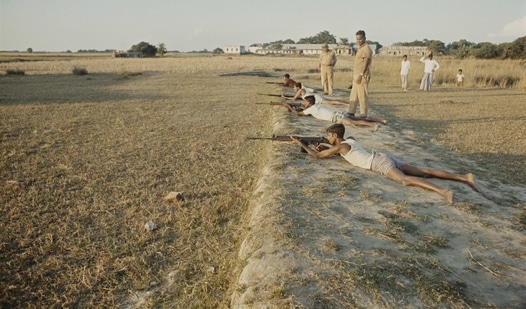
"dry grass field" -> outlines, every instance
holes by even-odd
[[[246,136],[269,136],[274,133],[321,135],[325,126],[310,119],[298,121],[281,108],[253,104],[273,99],[256,94],[288,91],[265,83],[289,72],[294,80],[318,87],[317,59],[308,57],[208,56],[173,55],[160,59],[115,59],[107,55],[54,55],[0,54],[0,131],[0,238],[0,308],[69,308],[254,308],[265,305],[270,308],[441,307],[497,307],[518,308],[524,305],[524,276],[526,205],[524,193],[526,173],[526,93],[525,66],[518,61],[488,61],[436,59],[442,65],[431,93],[416,90],[422,69],[414,58],[408,93],[399,88],[399,58],[374,58],[370,97],[373,112],[390,122],[377,133],[355,130],[359,138],[414,157],[422,156],[422,161],[465,172],[473,168],[484,190],[481,196],[460,191],[461,202],[452,207],[415,189],[404,188],[372,174],[364,183],[339,163],[324,177],[323,171],[331,162],[314,163],[289,144],[246,141]],[[273,274],[266,263],[253,264],[277,253],[284,257],[311,258],[313,267],[302,267],[284,262]],[[338,92],[347,97],[352,56],[338,60],[335,82]],[[390,250],[375,248],[369,260],[360,258],[367,252],[358,239],[341,238],[344,233],[358,235],[358,231]],[[335,200],[356,196],[368,207],[356,203],[353,212]],[[243,283],[248,274],[260,274],[265,288]],[[467,79],[463,88],[454,86],[454,76],[461,67]],[[492,301],[480,293],[491,286],[503,296]],[[163,198],[171,192],[183,192],[184,201],[168,202]],[[452,252],[462,237],[472,246],[461,252]],[[86,68],[88,75],[79,76],[72,74],[73,68]],[[272,240],[269,252],[256,250]],[[153,231],[144,227],[150,220],[157,226]],[[458,270],[448,262],[462,259]],[[23,71],[25,75],[6,75],[10,71]],[[424,228],[446,229],[442,234]],[[387,190],[379,192],[374,183]]]

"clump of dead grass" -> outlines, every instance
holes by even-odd
[[[6,71],[6,75],[25,75],[25,71],[20,69],[7,69]]]
[[[87,75],[88,75],[88,72],[86,68],[76,67],[74,67],[72,71],[73,74],[76,75],[80,76]]]

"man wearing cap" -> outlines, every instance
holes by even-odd
[[[335,52],[333,50],[329,50],[328,44],[324,44],[321,48],[321,54],[319,58],[319,69],[321,73],[322,82],[324,90],[324,94],[333,95],[333,80],[334,66],[337,60]]]
[[[370,79],[370,68],[373,52],[366,42],[365,32],[362,30],[356,31],[356,41],[359,47],[355,57],[353,73],[353,85],[350,96],[350,104],[347,112],[354,117],[356,111],[358,101],[360,104],[360,117],[367,117],[368,91],[368,83]]]

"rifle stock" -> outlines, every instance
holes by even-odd
[[[297,139],[306,146],[311,145],[317,146],[321,144],[328,144],[328,140],[324,137],[312,137],[296,136],[292,136]],[[268,140],[284,142],[288,142],[292,141],[292,139],[290,135],[274,135],[271,137],[248,137],[245,139],[250,140]],[[306,151],[302,148],[301,147],[301,152],[306,153]]]

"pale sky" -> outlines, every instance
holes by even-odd
[[[368,40],[376,41],[385,46],[398,42],[411,42],[415,40],[440,40],[446,44],[463,39],[476,43],[485,42],[500,43],[509,42],[526,35],[526,0],[440,0],[434,1],[412,0],[374,0],[370,1],[338,0],[133,0],[0,0],[0,51],[26,51],[29,47],[36,51],[77,51],[81,49],[104,50],[108,49],[125,50],[143,41],[156,46],[163,42],[167,50],[190,51],[211,50],[229,45],[245,45],[290,39],[297,41],[302,38],[314,36],[320,32],[327,31],[339,39],[346,38],[355,43],[355,31],[364,30]]]

